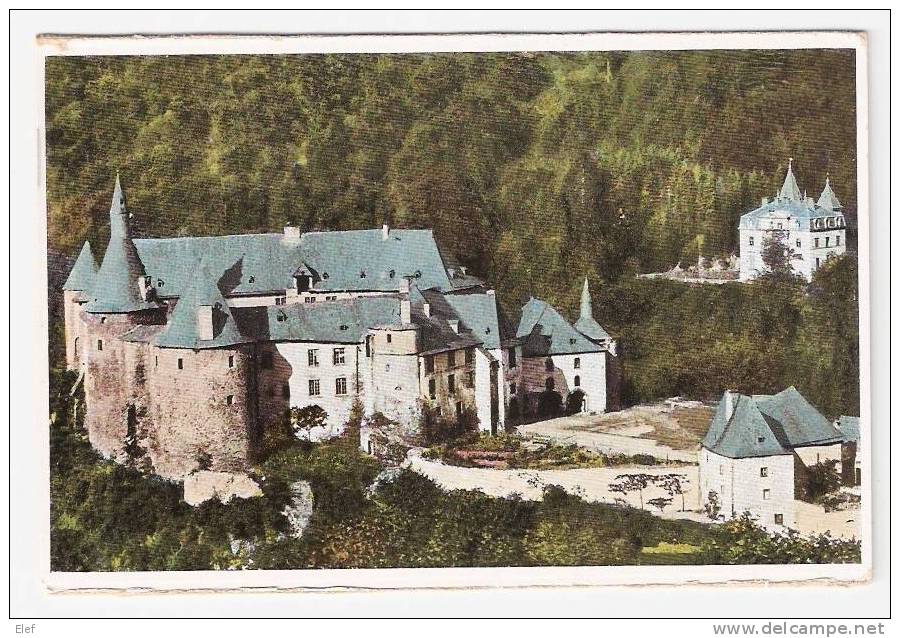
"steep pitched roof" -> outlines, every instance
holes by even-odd
[[[300,240],[304,262],[316,271],[318,278],[315,286],[316,290],[363,290],[398,291],[401,278],[409,277],[422,289],[435,287],[448,291],[452,286],[431,230],[391,229],[385,238],[383,229],[303,233]]]
[[[476,291],[464,293],[444,295],[435,290],[425,291],[425,296],[433,308],[438,312],[460,320],[464,328],[487,349],[501,348],[502,342],[514,335],[499,307],[495,293],[484,291]]]
[[[110,240],[90,295],[90,300],[85,307],[86,311],[94,313],[124,313],[150,309],[160,307],[156,301],[144,301],[140,292],[138,278],[145,274],[144,266],[131,239],[125,201],[120,182],[117,176],[110,212]]]
[[[780,198],[798,201],[802,199],[800,190],[792,170],[792,160],[789,160],[789,164],[786,176],[782,187],[779,194]]]
[[[578,331],[593,341],[597,342],[600,341],[611,340],[611,336],[605,330],[593,317],[592,301],[589,289],[588,279],[585,278],[581,295],[580,306],[580,315],[574,326]]]
[[[774,395],[760,395],[753,397],[760,411],[771,423],[775,432],[779,434],[783,433],[783,440],[791,447],[798,447],[839,442],[842,437],[840,432],[811,404],[799,392],[794,386],[790,387]]]
[[[702,445],[715,453],[732,458],[742,458],[791,453],[794,448],[806,446],[839,443],[842,438],[841,433],[792,386],[775,395],[756,395],[752,397],[731,393],[733,409],[731,418],[726,418],[726,396],[722,398]]]
[[[830,185],[830,178],[826,176],[826,181],[825,186],[817,202],[817,206],[826,210],[833,211],[838,211],[842,210],[843,206],[836,196]]]
[[[177,302],[174,310],[169,317],[166,327],[154,338],[154,343],[160,347],[202,349],[217,348],[252,342],[253,338],[242,333],[219,287],[219,278],[214,275],[209,266],[202,259],[197,262],[196,275],[191,287]],[[198,311],[202,305],[212,307],[213,339],[202,339],[199,331],[198,320]]]
[[[545,356],[559,354],[573,354],[591,352],[602,352],[603,348],[592,342],[564,319],[552,306],[541,300],[532,297],[523,307],[516,337],[525,339],[524,352],[526,356]]]
[[[720,401],[708,431],[702,443],[703,447],[717,454],[731,458],[747,458],[791,454],[791,450],[782,443],[756,405],[752,397],[731,393],[732,413],[727,416],[727,400],[724,396]]]
[[[98,267],[89,242],[86,241],[83,246],[63,286],[63,290],[78,291],[86,293],[90,291],[95,283],[98,271]]]

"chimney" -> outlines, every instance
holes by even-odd
[[[423,306],[423,312],[426,317],[431,317],[430,307],[430,303],[424,301]]]
[[[725,416],[726,422],[730,420],[733,414],[734,408],[734,397],[731,390],[726,390],[724,394],[725,410]]]
[[[385,222],[382,226],[382,240],[387,240],[389,237],[389,225]]]
[[[460,272],[462,275],[466,275],[467,273],[467,267],[462,265],[460,266],[459,267]]]
[[[489,289],[484,293],[487,295],[494,296],[495,294],[495,290],[493,289]]]
[[[410,281],[408,277],[401,277],[399,284],[399,292],[402,294],[408,294],[410,291]]]
[[[761,201],[761,205],[766,205],[769,201],[770,200],[766,197],[762,197]]]
[[[209,305],[200,305],[197,310],[197,331],[200,340],[211,340],[214,338],[213,323],[213,307]]]
[[[459,332],[459,320],[455,319],[448,319],[447,322],[453,332],[458,334]]]
[[[406,299],[402,299],[400,303],[400,315],[402,325],[407,325],[411,324],[411,304],[408,298]]]
[[[300,227],[291,225],[287,225],[283,227],[284,236],[288,238],[300,238],[301,233],[300,232]]]

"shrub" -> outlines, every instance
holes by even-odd
[[[812,465],[808,467],[806,473],[805,490],[803,490],[804,500],[812,502],[828,493],[833,492],[839,489],[841,485],[841,477],[837,467],[838,460],[827,460]]]

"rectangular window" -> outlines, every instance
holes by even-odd
[[[802,246],[801,240],[799,239],[797,239],[796,242],[796,246],[797,248],[801,248]]]
[[[762,494],[763,501],[764,500],[769,500],[770,496],[770,490],[768,489],[763,489]]]
[[[447,352],[448,367],[454,367],[456,364],[456,355],[455,351],[451,351],[453,350]]]
[[[229,368],[233,368],[234,366],[234,357],[233,355],[229,355],[228,360],[228,366]]]
[[[311,349],[307,351],[308,357],[308,367],[318,367],[319,363],[318,354],[318,349]]]
[[[509,368],[515,368],[517,364],[517,359],[515,346],[511,348],[509,348],[508,352]]]
[[[285,305],[286,303],[286,297],[276,297],[275,300],[275,305],[278,306]]]
[[[434,372],[434,359],[433,355],[425,355],[424,360],[424,368],[426,374],[430,374]]]
[[[345,365],[345,348],[333,348],[333,365]]]
[[[753,246],[754,244],[754,238],[753,236],[749,236],[749,246]]]
[[[836,246],[840,246],[841,239],[839,235],[835,237],[835,244]]]
[[[463,406],[462,402],[457,402],[456,405],[456,413],[457,417],[461,416],[463,410]]]
[[[289,384],[283,384],[282,387],[282,398],[286,400],[290,399],[290,388]]]
[[[817,270],[820,266],[820,258],[817,257],[815,260],[815,265]]]
[[[465,363],[470,366],[474,361],[474,348],[467,348],[465,351]]]
[[[768,477],[768,468],[766,467],[761,467],[760,470],[760,477]]]
[[[318,396],[321,394],[320,381],[319,379],[310,379],[308,382],[309,396]]]
[[[829,247],[830,245],[830,237],[826,236],[825,239],[825,247]]]
[[[429,379],[429,396],[432,400],[436,398],[436,380],[432,378],[433,379]]]
[[[371,355],[371,344],[372,336],[370,335],[366,337],[365,342],[365,355],[368,359]]]
[[[780,221],[778,224],[777,222],[777,227],[779,230],[783,229],[783,225]]]
[[[183,365],[183,360],[182,358],[178,358],[177,361],[177,369],[182,370],[184,366]]]
[[[386,336],[386,342],[388,343],[392,343],[392,335],[391,333],[387,333]]]
[[[226,398],[226,405],[230,406],[233,405],[234,399],[233,395],[227,395]]]
[[[448,375],[448,392],[450,395],[454,395],[456,391],[455,375],[452,374]]]
[[[333,301],[337,300],[337,295],[328,295],[330,296],[326,296],[325,299],[327,301]]]
[[[580,369],[580,357],[575,357],[574,360],[573,365],[574,369]]]
[[[102,339],[98,339],[97,344],[97,349],[98,351],[102,351],[103,349],[103,341]]]
[[[305,303],[315,303],[316,299],[315,297],[305,297],[304,300]]]
[[[819,238],[814,238],[814,246],[815,248],[819,248]]]
[[[273,357],[271,352],[262,352],[261,367],[268,370],[273,368]]]
[[[158,356],[155,356],[155,367],[159,368],[158,367]]]
[[[509,387],[510,395],[515,395],[517,391],[517,387],[515,383],[511,383]]]
[[[783,514],[777,513],[775,514],[774,515],[774,520],[775,524],[782,525],[783,525]]]
[[[342,396],[347,394],[347,381],[345,377],[339,377],[335,379],[335,394],[338,396]]]
[[[475,383],[475,375],[473,371],[468,371],[466,374],[466,382],[467,386],[471,388],[474,387]]]

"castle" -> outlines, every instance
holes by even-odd
[[[109,217],[111,239],[98,269],[89,244],[85,243],[63,287],[67,367],[79,371],[86,402],[85,424],[91,444],[106,457],[124,461],[136,447],[157,475],[180,480],[199,469],[240,473],[250,466],[267,429],[282,420],[289,408],[319,405],[327,414],[327,422],[309,435],[314,441],[340,434],[355,404],[368,416],[380,411],[406,433],[418,429],[425,409],[446,419],[474,413],[482,431],[496,433],[521,415],[535,413],[541,397],[550,389],[571,405],[575,398],[581,409],[602,412],[607,406],[607,358],[615,356],[615,341],[593,318],[587,279],[583,285],[580,316],[574,326],[545,301],[530,299],[516,322],[507,320],[492,289],[442,254],[430,230],[390,229],[302,233],[295,226],[276,233],[208,237],[132,238],[123,189],[117,176]],[[372,442],[362,437],[359,445],[371,452]]]
[[[740,280],[745,281],[755,278],[768,270],[763,258],[764,245],[767,239],[774,239],[782,242],[789,251],[793,271],[809,280],[814,272],[831,256],[844,254],[846,250],[846,223],[842,205],[833,191],[828,177],[819,199],[815,201],[801,193],[793,172],[791,158],[783,185],[774,199],[763,198],[759,207],[741,216],[739,224]]]

